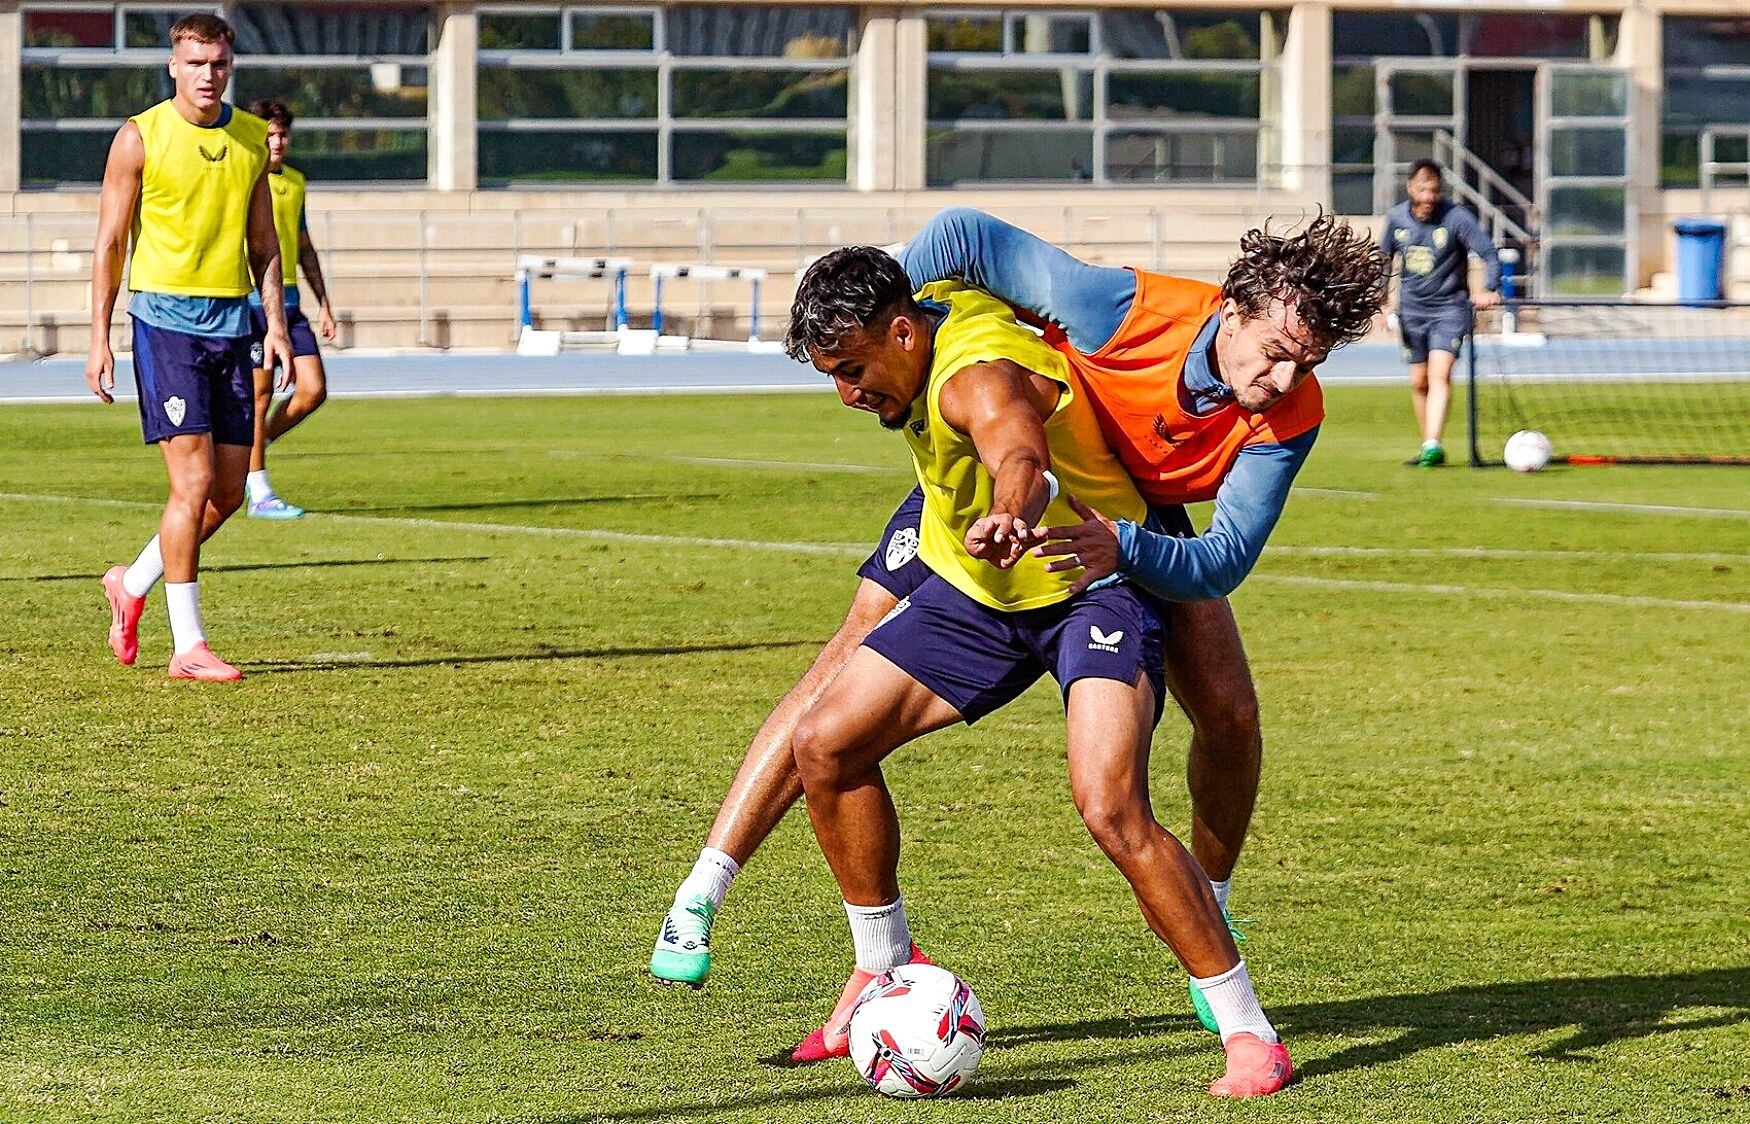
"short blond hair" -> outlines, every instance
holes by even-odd
[[[224,43],[229,46],[234,45],[235,39],[234,31],[228,22],[219,16],[205,12],[196,12],[183,17],[174,24],[170,31],[170,43],[173,48],[177,42],[186,39],[204,43]]]

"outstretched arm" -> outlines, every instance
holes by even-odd
[[[1047,382],[1009,360],[973,364],[953,375],[941,390],[938,401],[943,421],[971,437],[981,462],[993,478],[991,510],[968,531],[966,545],[969,554],[1003,569],[1010,568],[1037,540],[1037,526],[1052,496],[1045,475],[1051,464],[1042,411],[1030,395],[1032,381]]]
[[[937,213],[897,255],[915,286],[956,277],[1062,328],[1073,346],[1084,352],[1095,352],[1113,337],[1128,312],[1135,296],[1135,276],[1127,269],[1088,265],[1048,242],[988,214],[969,207],[952,207]]]

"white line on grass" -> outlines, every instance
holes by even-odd
[[[1502,497],[1493,502],[1510,505],[1539,508],[1626,512],[1630,513],[1719,518],[1750,518],[1750,509],[1706,508],[1675,505],[1663,505],[1614,502],[1516,498]]]
[[[603,454],[577,450],[556,449],[547,451],[551,457],[565,459],[623,459],[656,460],[711,467],[768,469],[861,474],[912,474],[910,468],[903,464],[880,466],[851,463],[819,462],[704,457],[660,454]]]
[[[1601,560],[1643,562],[1686,562],[1750,564],[1750,555],[1701,552],[1660,552],[1585,550],[1552,550],[1468,547],[1428,548],[1282,545],[1266,547],[1266,554],[1284,554],[1316,557],[1375,556],[1433,558],[1438,557],[1463,558],[1546,560]]]
[[[1381,496],[1378,492],[1304,486],[1295,485],[1292,490],[1296,494],[1300,494],[1338,498],[1366,500],[1375,500]]]
[[[759,550],[800,554],[855,557],[865,554],[867,548],[856,544],[790,542],[667,535],[531,525],[452,521],[432,518],[309,513],[305,518],[315,521],[389,525],[495,534],[518,534],[647,545]],[[1322,588],[1513,599],[1522,598],[1658,609],[1677,609],[1750,613],[1750,603],[1668,599],[1630,595],[1424,583],[1408,583],[1295,575],[1253,574],[1252,581]],[[150,502],[38,494],[0,493],[0,501],[66,503],[139,509],[160,507]]]
[[[1750,613],[1750,603],[1668,599],[1640,596],[1523,588],[1505,588],[1444,584],[1405,583],[1358,579],[1339,579],[1292,575],[1256,574],[1250,580],[1279,584],[1376,592],[1447,595],[1501,599],[1527,598],[1576,603],[1605,604],[1636,608],[1697,610]]]

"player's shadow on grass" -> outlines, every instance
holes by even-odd
[[[1589,1062],[1586,1051],[1621,1041],[1750,1022],[1750,966],[1668,975],[1586,977],[1471,986],[1426,993],[1368,997],[1334,1002],[1269,1007],[1269,1015],[1291,1044],[1298,1034],[1380,1039],[1351,1045],[1328,1056],[1297,1059],[1297,1072],[1305,1079],[1402,1060],[1422,1050],[1520,1035],[1568,1031],[1559,1041],[1531,1052],[1540,1059]],[[1011,1049],[1031,1043],[1124,1038],[1179,1032],[1195,1028],[1189,1015],[1130,1018],[1009,1028],[993,1031],[992,1046]],[[1676,1012],[1697,1008],[1718,1010],[1675,1017]]]
[[[313,658],[240,664],[252,674],[369,669],[393,669],[526,662],[613,659],[739,652],[821,646],[824,642],[817,639],[584,649],[548,647],[530,651],[507,653],[459,654],[399,659]]]
[[[543,1118],[535,1124],[597,1124],[679,1118],[711,1119],[727,1112],[745,1113],[798,1106],[847,1097],[861,1101],[869,1096],[866,1088],[849,1070],[850,1062],[838,1061],[815,1068],[836,1077],[831,1087],[777,1089],[708,1103],[667,1101],[620,1110]],[[1010,1072],[1001,1080],[985,1081],[975,1076],[965,1090],[951,1094],[950,1104],[980,1103],[989,1104],[1014,1101],[1074,1089],[1078,1083],[1071,1078],[1026,1076],[1025,1071],[1043,1066],[1027,1066]],[[638,1097],[634,1091],[627,1099]]]
[[[493,560],[491,556],[473,555],[466,556],[351,559],[341,559],[205,565],[200,568],[205,573],[228,572],[244,572],[292,569],[394,565],[414,565],[434,563],[484,562]],[[101,580],[102,573],[78,573],[74,574],[53,574],[0,576],[0,581],[24,581],[43,582]]]
[[[427,511],[475,511],[513,509],[532,509],[646,502],[716,500],[726,498],[726,493],[666,492],[541,498],[525,498],[469,502],[442,502],[337,508],[323,513],[341,515],[372,513],[393,513]]]

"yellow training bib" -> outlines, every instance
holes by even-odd
[[[253,289],[246,244],[249,206],[253,188],[267,162],[265,121],[233,107],[225,124],[202,128],[187,121],[168,100],[131,118],[139,130],[146,150],[141,189],[132,227],[133,250],[128,285],[134,291],[205,297],[242,297]]]
[[[304,222],[306,178],[303,174],[283,164],[279,173],[269,173],[269,185],[277,237],[280,250],[283,282],[289,288],[296,284],[301,234]]]
[[[1029,555],[1006,571],[968,555],[963,542],[968,529],[990,511],[995,479],[979,460],[972,439],[944,422],[939,411],[940,390],[959,372],[978,363],[1007,359],[1064,387],[1053,413],[1044,423],[1053,472],[1064,489],[1110,518],[1144,521],[1147,507],[1105,440],[1083,390],[1061,355],[1017,320],[1006,303],[953,280],[926,285],[917,298],[947,306],[949,312],[936,329],[931,369],[925,390],[912,405],[912,417],[904,429],[924,496],[919,553],[932,571],[981,604],[1007,612],[1038,608],[1066,600],[1081,570],[1047,573],[1044,560]],[[1046,525],[1080,523],[1062,495],[1046,509]]]

